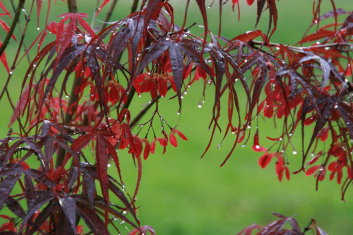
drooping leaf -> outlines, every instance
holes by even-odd
[[[102,136],[97,136],[96,149],[96,162],[98,175],[101,186],[101,188],[103,195],[104,199],[108,202],[109,202],[108,186],[109,183],[107,169],[108,171],[108,162],[109,158],[107,149],[105,141],[101,138],[105,138]]]
[[[179,97],[181,96],[181,88],[182,86],[184,69],[183,56],[179,47],[175,44],[171,44],[169,48],[169,52],[170,60],[173,72],[174,80],[176,86],[176,90]]]

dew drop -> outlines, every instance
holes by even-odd
[[[260,146],[258,145],[255,146],[256,149],[260,149]]]
[[[249,129],[251,129],[251,126],[249,125],[246,127]]]
[[[205,27],[202,25],[198,25],[198,27],[203,28]]]
[[[217,146],[217,149],[220,149],[221,147],[221,145],[219,143]]]
[[[184,96],[179,97],[182,99],[184,99]]]
[[[9,73],[11,76],[13,73],[12,69]]]
[[[122,213],[124,215],[126,215],[128,213],[125,209]]]
[[[246,145],[241,145],[242,148],[246,147]]]
[[[187,95],[188,94],[186,90],[184,93],[184,95]]]
[[[316,43],[317,44],[321,44],[318,40]]]
[[[293,153],[292,151],[293,155],[297,155],[297,151],[293,151]]]
[[[325,47],[325,50],[329,50],[331,48],[329,47]]]
[[[202,105],[200,104],[196,107],[201,108],[202,108]]]
[[[278,50],[281,48],[277,47],[274,49]]]
[[[314,24],[317,24],[318,22],[319,21],[315,19],[314,22]]]
[[[234,132],[230,132],[234,135],[237,133],[233,131]]]
[[[175,113],[178,115],[180,115],[180,112]]]
[[[85,41],[88,43],[90,43],[92,37],[90,35],[86,34],[84,35],[85,37]]]
[[[243,61],[246,63],[249,61],[246,59]]]
[[[107,167],[110,168],[111,166],[111,164],[107,164]]]
[[[37,31],[41,30],[40,29],[40,27],[37,27]]]

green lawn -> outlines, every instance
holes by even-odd
[[[330,234],[352,234],[353,228],[353,190],[349,191],[346,196],[347,202],[340,202],[340,186],[330,182],[323,182],[320,186],[319,191],[315,192],[315,180],[311,177],[306,177],[302,175],[293,175],[290,181],[278,182],[274,169],[273,163],[263,171],[256,163],[261,154],[253,152],[250,148],[250,144],[244,148],[238,148],[225,166],[221,168],[219,166],[230,148],[231,138],[223,143],[220,149],[215,148],[222,138],[218,134],[207,156],[201,160],[200,157],[207,143],[210,134],[207,129],[210,116],[210,106],[212,102],[212,92],[210,88],[204,107],[198,110],[197,105],[201,95],[200,86],[196,85],[190,89],[183,101],[183,111],[178,128],[190,139],[186,142],[180,139],[178,148],[169,147],[166,154],[162,156],[160,148],[144,162],[143,177],[138,203],[140,207],[139,213],[142,223],[153,226],[158,234],[173,235],[193,234],[194,235],[235,234],[245,227],[253,223],[264,224],[273,220],[272,212],[276,212],[291,216],[296,216],[302,226],[306,226],[312,217],[317,219],[319,225]],[[279,13],[279,22],[278,29],[271,40],[283,43],[292,43],[298,41],[305,30],[311,19],[311,1],[306,0],[294,1],[281,0],[278,5]],[[255,14],[254,7],[249,8],[242,6],[241,21],[237,22],[237,16],[231,13],[230,9],[226,10],[223,18],[223,34],[230,38],[238,34],[252,29],[255,21]],[[133,190],[136,170],[127,154],[119,153],[123,163],[123,172],[126,177],[127,189]],[[3,137],[7,131],[7,125],[11,111],[9,106],[3,99],[0,103],[1,112],[0,119],[0,133]],[[163,103],[165,114],[173,124],[178,121],[176,101],[172,101],[176,106],[171,106],[166,99]],[[10,84],[13,98],[18,96],[19,84],[23,70],[17,70]],[[353,4],[350,0],[338,0],[337,6],[352,10]],[[122,9],[118,17],[126,15],[128,11],[126,7],[128,0],[118,2],[118,9]],[[194,22],[201,23],[197,10],[190,10],[190,24]],[[263,129],[262,138],[273,133],[272,121],[263,124],[263,128],[267,124],[268,129]],[[217,33],[217,8],[209,15],[211,21],[215,23],[213,30]],[[176,8],[176,12],[181,12],[183,8],[181,3],[186,1],[173,0],[179,4]],[[264,14],[262,26],[265,30],[267,26],[267,14]],[[300,155],[291,156],[294,163],[299,161]],[[136,102],[133,112],[138,111],[141,106]],[[325,10],[330,9],[329,1],[325,1]],[[5,78],[1,77],[0,86]],[[87,3],[84,9],[90,8]],[[64,10],[63,3],[59,2]],[[294,166],[291,170],[296,170]]]

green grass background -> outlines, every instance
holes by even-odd
[[[252,223],[265,224],[273,220],[272,212],[277,212],[289,216],[295,216],[303,227],[313,218],[317,219],[319,225],[330,234],[353,234],[353,189],[348,191],[345,202],[340,201],[340,186],[331,182],[320,183],[319,191],[315,191],[315,181],[313,177],[306,177],[302,175],[293,175],[290,181],[278,182],[273,163],[264,170],[257,166],[257,161],[261,154],[254,153],[249,146],[237,149],[225,167],[219,167],[230,147],[231,139],[223,143],[220,149],[215,148],[221,140],[221,136],[217,135],[214,144],[207,155],[202,160],[200,157],[207,143],[210,134],[207,129],[211,114],[212,90],[209,89],[205,105],[200,109],[196,108],[201,95],[201,88],[200,84],[190,88],[184,99],[183,110],[178,127],[189,138],[187,142],[180,140],[178,148],[169,147],[165,155],[161,155],[161,149],[157,147],[157,153],[144,162],[142,183],[138,198],[139,214],[142,224],[152,225],[158,234],[167,235],[196,234],[194,235],[235,234]],[[278,3],[279,23],[278,28],[271,41],[283,43],[292,43],[300,40],[302,34],[311,21],[311,1],[307,0],[292,1],[282,0]],[[241,21],[237,22],[237,15],[231,11],[230,6],[226,4],[223,17],[223,35],[230,38],[254,28],[255,16],[255,7],[241,6]],[[123,163],[123,170],[127,183],[127,189],[133,190],[136,174],[136,170],[127,154],[119,153]],[[3,137],[7,131],[7,125],[12,111],[5,99],[0,104],[0,133]],[[177,101],[162,100],[165,115],[172,125],[178,122],[177,109]],[[26,61],[21,68],[17,69],[10,83],[11,97],[17,97]],[[113,19],[119,19],[129,14],[129,0],[119,0],[116,12]],[[217,32],[218,23],[217,2],[214,8],[210,9],[209,16],[213,31]],[[79,10],[92,14],[95,0],[79,1]],[[178,19],[182,18],[185,1],[174,0],[170,2],[175,5],[175,11]],[[261,136],[273,135],[274,127],[271,121],[263,122]],[[189,23],[202,24],[198,11],[193,7],[189,12]],[[349,0],[336,0],[337,6],[353,11],[353,2]],[[52,7],[58,12],[51,14],[56,15],[66,11],[64,2],[58,1],[57,5]],[[29,42],[37,32],[34,17],[30,35],[26,38]],[[265,12],[260,28],[266,30],[268,17]],[[141,100],[133,103],[133,112],[137,112],[141,107]],[[322,13],[330,9],[329,1],[324,1]],[[11,61],[14,44],[10,44],[8,55]],[[292,155],[291,159],[294,163],[299,161],[300,155]],[[1,76],[0,85],[2,86],[6,76]],[[191,31],[202,32],[197,26]],[[1,66],[1,74],[6,73]],[[53,16],[50,20],[58,20]],[[117,174],[112,169],[112,175]],[[98,20],[104,19],[98,16]]]

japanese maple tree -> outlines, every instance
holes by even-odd
[[[204,24],[203,33],[198,35],[192,33],[194,25],[188,21],[190,0],[186,1],[181,25],[175,23],[174,1],[165,0],[132,0],[130,13],[121,19],[111,19],[117,0],[94,1],[95,15],[105,13],[105,20],[94,27],[87,21],[88,14],[80,13],[75,0],[66,0],[69,12],[59,15],[57,22],[47,20],[57,2],[49,0],[44,6],[42,0],[24,0],[12,1],[0,0],[0,24],[4,37],[0,38],[0,61],[8,76],[2,76],[3,86],[0,90],[0,102],[10,102],[12,111],[8,134],[0,138],[0,216],[5,221],[0,228],[6,234],[119,234],[127,231],[131,234],[155,234],[154,229],[138,219],[136,198],[139,192],[143,163],[159,147],[165,153],[169,145],[176,147],[187,138],[175,123],[171,123],[160,112],[160,100],[166,97],[178,105],[178,114],[183,113],[183,95],[193,84],[201,82],[204,86],[203,98],[206,92],[214,97],[210,123],[210,139],[202,156],[208,152],[217,131],[233,142],[221,166],[226,163],[238,146],[250,142],[254,151],[259,153],[259,167],[273,167],[279,180],[290,180],[291,174],[304,174],[314,178],[317,186],[322,180],[333,180],[342,185],[342,199],[353,182],[353,114],[352,91],[353,12],[336,7],[334,0],[330,1],[332,11],[321,14],[321,0],[313,0],[313,19],[308,31],[299,42],[293,45],[286,45],[270,41],[277,28],[278,14],[275,0],[246,0],[247,5],[257,5],[256,25],[263,19],[263,12],[267,11],[269,24],[266,32],[257,29],[229,38],[221,35],[221,20],[218,32],[211,32],[207,15],[208,4],[217,5],[221,16],[224,7],[233,8],[235,15],[241,12],[239,0],[227,0],[209,3],[204,0],[195,0]],[[253,230],[261,234],[303,234],[310,230],[317,234],[326,234],[313,221],[302,231],[295,219],[275,214],[280,219],[266,226],[252,225],[238,234],[252,234]],[[127,192],[118,151],[127,151],[136,167],[137,181],[133,191]],[[272,145],[261,145],[261,127],[258,118],[273,120],[281,128],[279,136],[266,136]],[[26,59],[29,63],[21,79],[21,91],[19,97],[13,100],[8,86],[15,71],[24,64]],[[291,167],[286,151],[292,150],[294,136],[301,136],[301,148],[292,153],[302,155],[300,169]],[[45,29],[38,28],[34,40],[26,45],[30,18],[45,22]],[[132,114],[132,102],[138,95],[150,100],[137,114]],[[12,60],[7,57],[10,43],[17,46]],[[108,175],[110,163],[116,168],[118,175]],[[312,130],[310,136],[305,135],[305,129]],[[211,95],[206,87],[213,87]],[[14,33],[17,28],[21,34]]]

